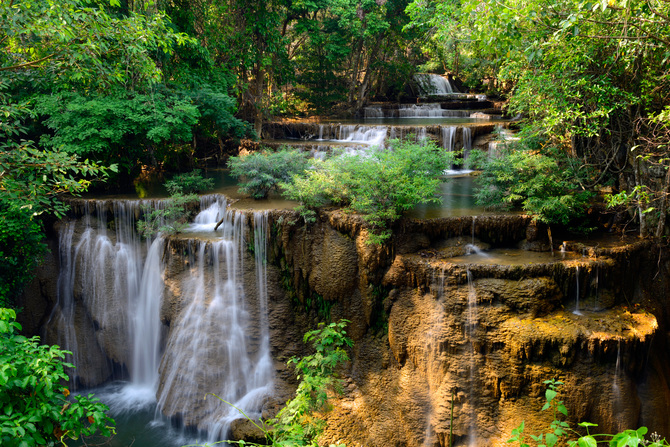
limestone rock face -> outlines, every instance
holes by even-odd
[[[588,421],[598,423],[600,433],[644,426],[670,437],[670,394],[667,334],[669,311],[664,299],[670,289],[670,261],[649,242],[602,239],[583,242],[567,241],[568,254],[540,252],[549,246],[545,228],[534,226],[527,216],[477,216],[401,222],[387,247],[368,245],[365,225],[357,216],[336,211],[321,211],[315,224],[304,226],[293,212],[279,211],[270,213],[267,272],[268,322],[274,374],[274,397],[263,402],[263,418],[273,417],[296,386],[295,372],[285,364],[288,359],[308,352],[301,336],[320,321],[348,318],[347,334],[354,339],[350,363],[343,368],[344,394],[332,397],[333,410],[325,414],[329,424],[321,443],[341,442],[349,446],[505,446],[511,432],[523,420],[533,433],[546,429],[553,416],[539,410],[544,403],[545,379],[564,381],[560,397],[568,408],[570,422]],[[189,246],[203,241],[179,237],[165,245],[161,313],[166,351],[181,352],[170,345],[180,329],[192,327],[205,332],[202,349],[212,354],[189,366],[180,356],[164,355],[160,368],[164,383],[170,370],[201,395],[227,383],[226,371],[233,366],[218,348],[229,339],[224,318],[188,320],[194,263]],[[128,362],[127,320],[107,315],[123,315],[123,304],[94,301],[76,308],[77,343],[91,353],[81,361],[78,381],[85,385],[97,385],[124,371]],[[29,290],[25,299],[35,310],[28,319],[34,327],[47,320],[46,338],[56,344],[68,319],[51,309],[55,303],[55,284],[46,277]],[[198,398],[184,411],[166,410],[166,415],[190,427],[225,410],[212,399]],[[255,299],[258,286],[252,271],[242,268],[241,279],[248,296],[244,309],[252,322],[262,318]],[[247,422],[234,420],[230,426],[237,439],[256,440]],[[261,344],[258,326],[249,324],[247,349],[253,356]],[[158,391],[167,404],[192,399],[177,387],[168,392]],[[473,243],[488,252],[489,259],[467,255],[466,245]],[[204,274],[209,291],[218,273],[208,264]],[[253,254],[244,252],[240,261],[246,266],[253,266]],[[72,295],[82,305],[83,282]],[[115,293],[111,284],[105,292]]]

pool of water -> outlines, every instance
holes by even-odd
[[[511,121],[494,115],[489,119],[467,117],[415,117],[393,118],[362,118],[338,119],[318,121],[324,124],[361,125],[375,126],[378,125],[401,126],[433,126],[437,125],[452,126],[460,126],[494,124],[510,122]]]
[[[126,382],[117,382],[103,387],[85,391],[85,393],[93,393],[103,403],[110,407],[109,416],[116,421],[116,435],[110,438],[95,436],[75,441],[68,442],[68,447],[80,447],[98,445],[108,447],[179,447],[183,446],[206,445],[205,441],[197,439],[194,435],[187,434],[173,427],[166,419],[156,416],[156,399],[153,391],[133,386]]]
[[[445,182],[440,185],[438,195],[442,199],[442,203],[438,204],[425,204],[416,206],[413,210],[407,213],[407,217],[422,219],[465,216],[470,215],[480,215],[493,214],[486,211],[483,207],[476,205],[474,196],[475,178],[467,175],[458,175],[458,171],[454,171],[455,176],[450,176],[446,178]]]
[[[579,259],[583,257],[579,254],[568,252],[535,252],[516,249],[490,249],[492,250],[481,251],[477,250],[470,254],[448,258],[446,261],[457,264],[475,264],[498,265],[516,265],[541,264],[557,262],[565,260]]]

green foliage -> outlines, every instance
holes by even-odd
[[[566,443],[570,447],[595,447],[599,444],[606,444],[612,447],[634,447],[643,446],[658,447],[669,446],[668,442],[656,434],[652,434],[649,442],[644,437],[648,431],[646,427],[641,427],[637,430],[626,430],[617,434],[589,434],[590,428],[598,425],[587,422],[582,422],[577,425],[585,430],[587,435],[582,435],[570,427],[569,423],[561,419],[567,417],[568,413],[563,401],[556,399],[564,382],[553,379],[543,381],[547,387],[545,394],[546,402],[541,411],[552,410],[554,419],[550,425],[550,431],[536,435],[529,435],[537,447],[552,447],[560,443]],[[511,443],[518,443],[520,447],[531,447],[525,440],[525,424],[523,420],[518,427],[512,430],[512,437],[506,442]],[[577,437],[577,439],[570,439],[570,437]]]
[[[336,375],[336,369],[349,359],[345,348],[353,346],[352,341],[346,335],[345,328],[348,320],[327,324],[320,323],[318,329],[306,333],[304,337],[304,343],[312,343],[315,353],[301,358],[292,358],[288,364],[294,364],[300,381],[294,398],[289,401],[286,405],[271,422],[273,426],[273,439],[281,445],[317,445],[317,441],[324,428],[324,421],[318,417],[317,413],[325,411],[329,391],[341,392],[341,384]]]
[[[53,135],[44,135],[40,141],[45,147],[59,148],[68,153],[103,160],[109,163],[117,161],[129,172],[139,164],[153,165],[165,161],[180,143],[189,142],[192,138],[192,128],[198,122],[199,110],[190,99],[174,94],[153,93],[149,95],[121,92],[105,95],[98,94],[91,96],[72,92],[59,94],[40,95],[35,98],[37,112],[46,117],[44,124],[54,131]]]
[[[275,152],[265,151],[261,153],[256,152],[248,155],[231,157],[228,162],[231,176],[244,179],[240,184],[240,191],[256,199],[265,199],[271,191],[278,190],[280,182],[290,182],[293,177],[302,175],[308,167],[307,154],[290,148],[283,148]]]
[[[39,337],[27,338],[17,334],[21,327],[15,320],[17,316],[13,310],[0,308],[0,439],[3,446],[12,447],[53,446],[62,443],[66,440],[91,435],[98,432],[105,436],[113,434],[114,421],[104,414],[109,409],[90,394],[86,396],[81,395],[68,399],[69,390],[61,387],[61,381],[69,379],[64,372],[64,366],[73,367],[63,361],[64,355],[70,353],[55,346],[39,345]]]
[[[188,173],[183,173],[175,175],[171,180],[166,181],[164,185],[170,194],[170,195],[185,194],[193,194],[201,192],[205,190],[213,188],[214,184],[214,180],[210,178],[204,178],[198,168]]]
[[[35,270],[47,249],[43,241],[44,237],[41,223],[35,217],[29,205],[21,207],[14,202],[8,202],[0,201],[0,307],[10,307],[27,282],[31,280]]]
[[[90,90],[102,90],[119,84],[128,90],[160,80],[161,73],[156,63],[155,54],[163,52],[169,53],[174,45],[189,40],[186,35],[174,32],[167,17],[162,12],[144,16],[133,12],[120,14],[119,1],[43,0],[15,0],[0,2],[0,53],[0,64],[5,75],[13,74],[17,80],[25,75],[28,82],[33,83],[37,79],[27,74],[28,71],[37,71],[55,86],[68,89],[74,87]]]
[[[390,225],[401,217],[403,213],[420,203],[439,202],[440,198],[434,197],[437,187],[441,181],[439,177],[450,164],[454,155],[444,151],[431,142],[423,144],[396,140],[390,142],[388,149],[373,149],[366,154],[354,155],[344,155],[332,158],[323,163],[315,164],[313,169],[309,170],[305,178],[295,178],[292,184],[285,183],[281,185],[285,197],[301,202],[301,212],[306,221],[313,219],[314,209],[329,202],[343,205],[349,210],[361,214],[363,218],[371,227],[369,243],[381,244],[390,237]]]
[[[166,235],[180,233],[186,228],[193,213],[194,206],[198,204],[199,198],[195,193],[213,187],[213,180],[202,177],[199,170],[195,170],[189,173],[178,174],[164,184],[171,198],[157,202],[157,207],[149,205],[145,206],[143,218],[137,222],[138,232],[146,238],[153,238],[159,233]]]
[[[106,168],[88,160],[80,161],[77,156],[58,151],[43,151],[35,148],[28,142],[20,145],[0,146],[0,190],[4,195],[2,199],[32,206],[35,212],[51,211],[59,217],[63,216],[67,208],[58,198],[65,194],[78,194],[86,190],[94,178],[101,179],[107,178],[109,172],[117,170],[115,165]]]
[[[518,207],[532,215],[540,221],[550,224],[559,224],[566,225],[583,216],[592,194],[582,189],[577,181],[567,158],[557,151],[543,153],[539,150],[512,144],[510,150],[496,157],[489,158],[483,165],[482,174],[477,177],[478,189],[475,194],[477,203],[492,208],[508,209]]]

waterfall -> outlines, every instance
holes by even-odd
[[[112,376],[113,365],[93,365],[93,352],[103,352],[115,362],[127,368],[132,384],[155,388],[156,380],[160,323],[158,317],[159,296],[153,296],[151,288],[161,276],[160,256],[156,255],[162,244],[162,240],[142,241],[135,231],[136,218],[145,207],[159,208],[163,206],[163,201],[133,201],[117,200],[112,203],[113,221],[107,222],[108,201],[96,201],[94,212],[86,202],[83,223],[68,222],[60,229],[59,240],[61,267],[58,280],[57,302],[47,326],[57,330],[57,343],[73,353],[72,363],[77,367],[71,378],[74,386],[78,380],[85,384],[96,379],[81,376],[90,373],[103,380]],[[128,346],[133,355],[125,356],[118,352],[118,346]],[[151,254],[150,263],[145,262],[146,252]],[[80,300],[87,310],[77,307]],[[138,318],[148,318],[144,322]]]
[[[225,437],[230,422],[241,417],[238,411],[212,396],[204,397],[211,393],[235,405],[251,417],[259,417],[264,397],[268,395],[272,387],[273,372],[267,328],[267,300],[265,259],[267,226],[267,216],[263,213],[254,216],[254,243],[256,275],[256,284],[245,281],[245,215],[225,209],[225,201],[215,201],[196,218],[196,226],[214,225],[222,217],[223,221],[214,240],[192,242],[195,258],[194,264],[187,272],[181,283],[181,293],[185,308],[173,325],[159,369],[162,381],[158,393],[158,410],[164,414],[178,416],[186,426],[197,426],[200,432],[207,432],[210,443]],[[247,298],[254,298],[252,307],[248,305]],[[197,420],[192,415],[196,409],[199,416]]]
[[[146,242],[136,233],[135,226],[144,206],[162,207],[163,201],[96,201],[94,211],[86,203],[84,217],[78,221],[65,222],[60,228],[59,239],[61,269],[58,280],[58,302],[47,325],[47,335],[56,333],[60,346],[73,352],[71,361],[76,367],[72,385],[96,385],[114,378],[129,379],[99,393],[115,415],[156,410],[157,420],[165,414],[187,426],[206,432],[213,443],[223,437],[231,421],[241,417],[238,411],[214,398],[202,399],[211,392],[232,403],[253,417],[258,417],[264,400],[272,390],[274,370],[270,354],[266,257],[268,232],[268,212],[254,213],[250,231],[246,215],[229,210],[224,196],[214,194],[201,197],[201,210],[188,230],[193,233],[205,232],[206,237],[181,241],[186,259],[166,259],[165,241],[162,237]],[[253,232],[254,262],[246,265],[243,259],[250,256],[249,231]],[[162,310],[170,313],[170,333],[162,322]],[[212,230],[221,219],[222,224],[217,231]],[[114,377],[114,372],[121,372],[123,377]]]
[[[383,147],[387,134],[387,128],[384,126],[376,126],[372,127],[368,126],[350,125],[341,125],[338,138],[339,141],[361,143],[373,146]]]
[[[477,417],[476,410],[477,407],[474,399],[475,391],[475,381],[476,377],[475,373],[476,365],[476,338],[477,316],[477,296],[472,273],[467,268],[468,292],[468,301],[466,331],[466,335],[470,342],[471,348],[471,359],[469,371],[469,384],[470,406],[471,416],[468,437],[468,442],[469,446],[473,447],[478,446],[476,432],[476,421]]]
[[[384,118],[384,112],[381,106],[370,106],[364,108],[364,118],[367,119],[375,119]]]
[[[576,298],[575,303],[576,301],[575,310],[572,312],[577,315],[582,315],[582,313],[580,310],[580,293],[579,272],[579,266],[576,266]]]
[[[449,117],[470,117],[471,112],[466,110],[453,110],[443,109],[439,103],[425,103],[423,104],[403,104],[399,105],[398,114],[399,118],[426,118]]]
[[[416,142],[422,145],[426,144],[427,136],[427,131],[425,127],[420,127],[422,128],[419,128],[417,133],[416,136]]]
[[[463,142],[464,156],[470,152],[472,148],[472,129],[469,127],[463,127]]]
[[[421,73],[413,75],[423,95],[448,95],[456,92],[450,83],[449,80],[442,76],[434,74],[430,74]]]
[[[450,152],[454,151],[455,140],[455,136],[457,128],[456,126],[442,126],[441,129],[442,145],[444,149]]]

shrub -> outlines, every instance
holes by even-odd
[[[214,180],[210,178],[203,178],[200,169],[196,169],[189,173],[183,173],[175,175],[171,180],[165,182],[164,185],[171,196],[179,194],[193,194],[201,192],[205,190],[213,188],[214,184]]]
[[[242,156],[231,157],[228,162],[230,173],[233,177],[245,179],[240,184],[240,192],[248,194],[255,199],[265,199],[271,191],[278,190],[280,183],[290,182],[295,175],[302,175],[309,166],[306,154],[293,149],[282,148],[276,152],[264,151]]]
[[[137,224],[138,232],[148,239],[159,233],[168,235],[182,232],[188,226],[189,220],[192,216],[194,205],[198,204],[199,198],[195,193],[213,187],[213,180],[203,178],[199,170],[195,170],[189,173],[178,174],[164,184],[171,196],[158,210],[148,206],[144,207],[145,215]]]
[[[553,447],[558,444],[562,445],[566,444],[570,447],[596,447],[599,443],[619,447],[633,446],[666,447],[670,445],[667,441],[655,433],[651,435],[651,442],[644,439],[648,431],[646,427],[641,427],[636,430],[626,430],[616,434],[591,434],[590,429],[598,425],[587,422],[582,422],[577,425],[585,430],[587,435],[582,435],[571,428],[570,424],[564,420],[569,413],[563,402],[557,398],[563,382],[552,379],[543,381],[547,388],[545,392],[546,402],[541,411],[551,410],[554,419],[548,432],[529,436],[538,447]],[[511,443],[517,443],[521,447],[531,447],[526,441],[525,425],[523,421],[518,427],[512,430],[512,438],[506,442]]]
[[[15,321],[16,313],[10,309],[0,308],[0,445],[7,447],[26,447],[52,445],[83,436],[87,436],[99,432],[105,436],[110,436],[113,432],[114,421],[104,413],[109,409],[90,394],[86,396],[81,395],[67,399],[70,393],[68,389],[61,386],[61,381],[67,381],[68,377],[64,372],[64,366],[73,367],[63,362],[64,354],[71,354],[54,346],[39,345],[39,337],[26,338],[17,333],[22,327]]]
[[[44,237],[41,223],[33,215],[32,206],[26,205],[21,207],[14,203],[0,201],[0,306],[9,307],[28,281],[32,279],[35,270],[47,248],[43,241]]]
[[[565,157],[556,151],[545,153],[518,145],[511,145],[511,149],[496,157],[490,158],[482,164],[483,172],[477,178],[478,188],[475,195],[478,204],[491,208],[506,209],[520,208],[534,216],[537,220],[550,224],[560,224],[565,225],[583,216],[592,194],[581,188]]]
[[[412,142],[394,140],[389,143],[389,149],[374,149],[367,153],[355,155],[344,155],[332,158],[308,171],[305,179],[294,178],[293,184],[282,183],[285,197],[294,200],[300,201],[303,215],[308,221],[314,209],[329,202],[344,205],[347,209],[361,214],[371,227],[370,243],[381,243],[390,237],[390,225],[401,217],[403,213],[420,203],[439,203],[440,199],[434,195],[441,181],[440,177],[452,162],[453,154],[444,151],[431,142],[419,144]]]

